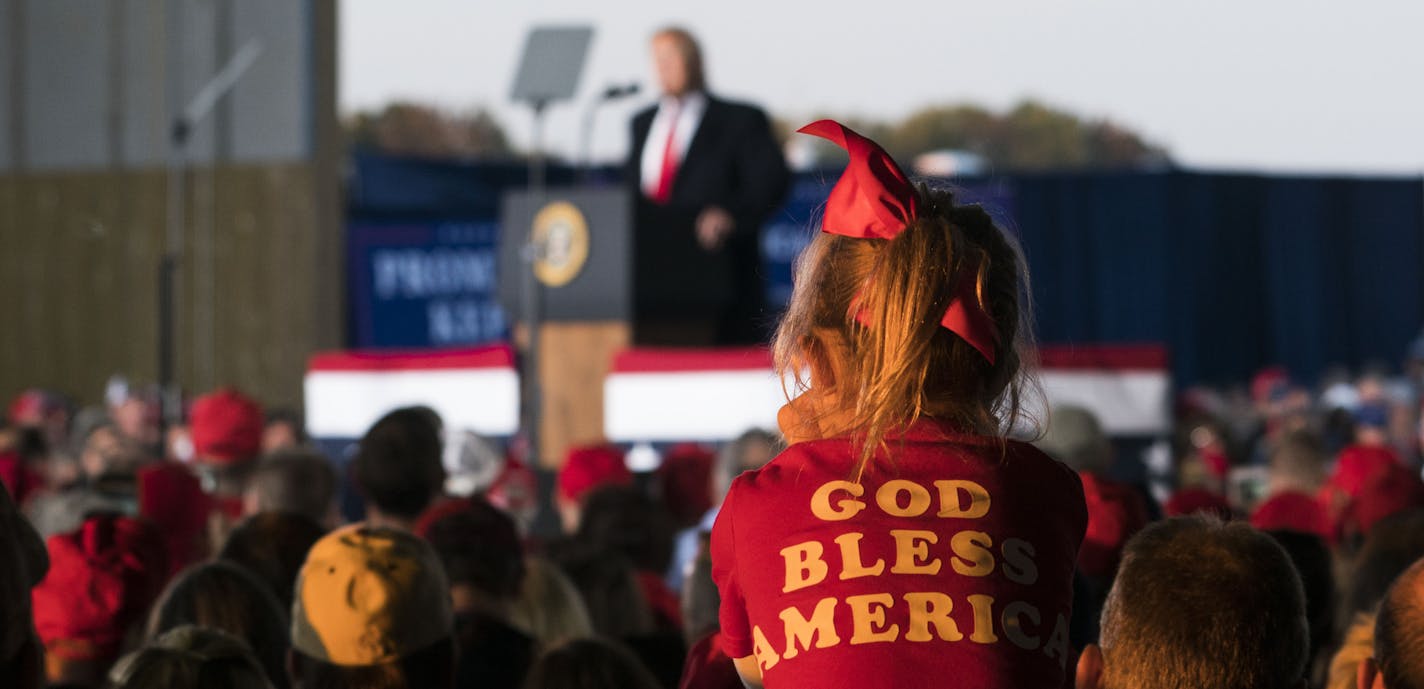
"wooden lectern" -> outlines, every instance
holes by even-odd
[[[541,405],[538,411],[540,467],[554,469],[560,465],[568,447],[603,438],[603,382],[614,354],[631,343],[632,285],[629,276],[631,261],[631,200],[622,188],[552,188],[536,195],[524,190],[507,193],[502,201],[499,298],[509,320],[518,323],[514,335],[519,350],[527,352],[530,340],[526,324],[531,308],[529,286],[537,288],[533,307],[540,328],[536,356]],[[531,261],[528,252],[539,254]],[[532,269],[536,280],[528,279]]]
[[[603,385],[615,353],[633,344],[695,344],[714,335],[716,319],[733,291],[725,269],[716,261],[731,260],[703,253],[691,232],[669,231],[670,227],[691,227],[691,218],[673,217],[673,211],[636,205],[626,187],[551,188],[537,194],[522,190],[504,195],[500,239],[500,300],[510,321],[519,323],[514,339],[522,351],[530,341],[524,325],[531,307],[527,286],[534,285],[537,296],[532,306],[540,324],[537,358],[542,402],[539,410],[540,464],[547,468],[557,468],[569,446],[600,440],[604,434]],[[646,214],[635,224],[634,212]],[[538,253],[532,262],[525,253]],[[538,281],[528,280],[531,269]]]

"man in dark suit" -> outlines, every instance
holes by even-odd
[[[638,254],[635,261],[638,314],[635,338],[645,344],[745,344],[764,341],[771,319],[764,309],[764,288],[759,264],[758,235],[761,226],[784,199],[789,181],[788,170],[765,113],[754,106],[722,100],[707,92],[699,46],[687,31],[672,27],[655,33],[650,46],[662,96],[659,103],[638,113],[632,120],[632,143],[627,172],[634,192]]]

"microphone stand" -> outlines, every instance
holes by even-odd
[[[612,101],[639,93],[641,87],[638,83],[634,82],[621,86],[616,85],[607,87],[585,110],[581,130],[579,150],[579,179],[581,183],[588,183],[591,175],[592,161],[592,153],[591,146],[596,113],[600,106]]]

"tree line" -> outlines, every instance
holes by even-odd
[[[1026,100],[1000,113],[976,104],[929,105],[894,121],[822,114],[807,118],[834,117],[881,143],[896,159],[909,160],[923,153],[948,150],[965,152],[981,157],[992,171],[1033,171],[1055,169],[1128,169],[1171,165],[1168,150],[1130,128],[1105,118],[1089,118],[1034,100]],[[351,146],[397,155],[446,158],[515,158],[523,154],[512,146],[502,124],[485,108],[457,113],[420,103],[396,102],[378,110],[360,111],[344,119],[344,129]],[[816,159],[830,165],[843,158],[843,152],[826,142],[814,142]],[[779,138],[786,141],[795,127],[788,117],[773,121]]]

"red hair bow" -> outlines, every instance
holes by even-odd
[[[833,120],[825,119],[806,125],[797,131],[832,141],[847,151],[850,158],[849,164],[831,191],[826,204],[822,226],[824,232],[855,238],[876,239],[894,239],[918,216],[918,193],[894,161],[878,144]],[[984,308],[978,294],[976,270],[965,270],[940,324],[962,338],[993,364],[998,337],[996,327]]]

